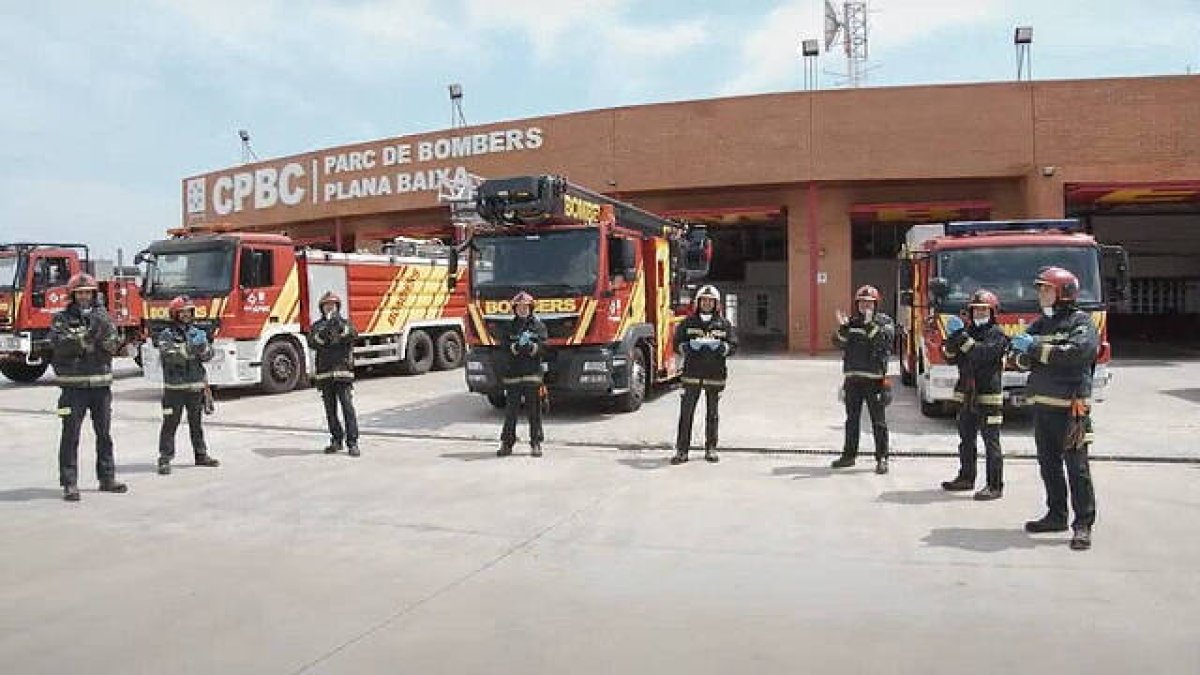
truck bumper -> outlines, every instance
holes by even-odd
[[[35,356],[35,352],[41,352],[49,346],[37,343],[29,332],[14,333],[10,332],[0,332],[0,360],[7,361],[18,361],[34,365],[42,362],[41,356]]]
[[[239,357],[236,341],[218,339],[213,343],[214,357],[205,365],[209,385],[216,387],[242,387],[258,385],[261,380],[261,364],[253,364],[249,358]],[[158,349],[149,342],[141,344],[143,376],[148,382],[159,384],[163,381],[161,364]]]
[[[563,398],[602,398],[621,394],[629,389],[629,359],[622,353],[614,354],[613,349],[596,345],[551,351],[543,364],[544,382],[551,395]],[[502,355],[493,347],[472,347],[467,354],[464,371],[469,392],[493,395],[502,393],[503,387],[498,367]]]

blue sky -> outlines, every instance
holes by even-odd
[[[794,89],[800,87],[799,38],[820,35],[823,0],[768,1],[528,0],[387,1],[245,0],[133,0],[121,3],[0,1],[0,239],[83,240],[108,257],[121,245],[129,253],[178,223],[181,178],[240,162],[237,128],[248,128],[260,158],[450,126],[446,84],[463,83],[467,122],[479,123],[612,106]],[[1040,79],[1200,72],[1200,0],[874,0],[871,4],[871,86],[1012,79],[1015,70],[1011,33],[1018,23],[1035,26],[1034,75]],[[821,56],[822,71],[842,70],[837,53]],[[832,87],[835,78],[823,72],[821,84]]]

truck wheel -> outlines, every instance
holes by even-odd
[[[434,346],[434,368],[438,370],[450,370],[461,366],[464,355],[463,340],[456,330],[448,330],[439,335]]]
[[[295,389],[302,375],[302,370],[300,357],[294,345],[289,340],[278,340],[268,344],[264,352],[262,362],[261,389],[269,394],[280,393]]]
[[[35,365],[30,365],[26,363],[17,361],[0,363],[0,372],[9,379],[15,382],[27,383],[36,381],[45,373],[48,367],[47,363]]]
[[[506,406],[506,396],[502,392],[497,394],[487,394],[486,397],[489,404],[498,409],[504,409]]]
[[[616,408],[618,412],[634,412],[640,408],[647,395],[649,378],[644,353],[640,348],[635,348],[630,358],[629,391],[617,397]]]
[[[406,355],[402,363],[402,369],[404,373],[412,375],[423,374],[430,370],[434,362],[434,348],[433,341],[425,331],[415,330],[410,333],[407,343]]]

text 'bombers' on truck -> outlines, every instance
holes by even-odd
[[[947,336],[946,321],[950,316],[963,312],[972,293],[982,287],[997,295],[1001,304],[996,322],[1009,337],[1021,332],[1039,316],[1038,294],[1033,281],[1041,269],[1054,265],[1071,271],[1080,281],[1078,308],[1089,313],[1103,340],[1094,375],[1094,399],[1101,400],[1110,378],[1111,347],[1107,338],[1107,302],[1123,300],[1128,282],[1128,259],[1122,247],[1099,245],[1092,236],[1083,233],[1078,219],[1008,221],[973,221],[913,226],[900,255],[898,317],[902,382],[917,386],[922,412],[930,417],[951,412],[958,375],[956,367],[946,363],[941,346]],[[1001,377],[1005,404],[1014,407],[1026,405],[1024,389],[1027,376],[1009,360]],[[1114,278],[1106,292],[1103,272],[1105,259],[1111,260]]]
[[[66,287],[71,276],[84,272],[98,277],[98,295],[122,340],[122,353],[134,351],[141,339],[142,309],[136,268],[116,268],[110,271],[96,269],[88,254],[88,249],[84,244],[13,243],[0,245],[0,371],[9,379],[20,382],[32,382],[41,377],[48,368],[52,351],[47,337],[54,314],[66,308],[71,299]]]
[[[637,410],[652,386],[678,376],[682,362],[672,343],[673,327],[687,307],[686,285],[706,276],[712,249],[705,233],[575,185],[558,176],[536,175],[483,181],[476,191],[475,211],[486,225],[470,235],[465,246],[470,260],[470,293],[466,335],[469,346],[466,375],[468,390],[486,395],[496,407],[504,404],[497,340],[498,329],[513,316],[510,299],[522,290],[536,297],[535,312],[548,329],[544,382],[551,396],[595,398],[614,402],[621,411]]]
[[[234,232],[186,230],[174,238],[155,242],[137,258],[149,264],[144,291],[148,332],[154,336],[169,320],[167,306],[173,297],[186,294],[197,303],[195,322],[213,338],[214,358],[206,364],[210,385],[220,387],[258,386],[271,394],[303,386],[313,358],[303,334],[319,315],[318,298],[328,290],[344,298],[343,312],[359,333],[354,349],[355,366],[386,366],[411,374],[460,366],[464,350],[462,332],[465,296],[448,289],[447,277],[453,249],[436,242],[397,240],[381,254],[339,253],[296,249],[293,240],[281,235]],[[149,344],[142,351],[145,375],[154,381],[162,378],[156,350]]]

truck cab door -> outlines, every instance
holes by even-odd
[[[69,304],[70,298],[67,292],[67,284],[71,276],[80,271],[77,259],[61,255],[44,255],[33,252],[30,256],[27,266],[27,277],[25,286],[29,289],[29,306],[35,310],[29,314],[33,328],[49,327],[49,317]]]

